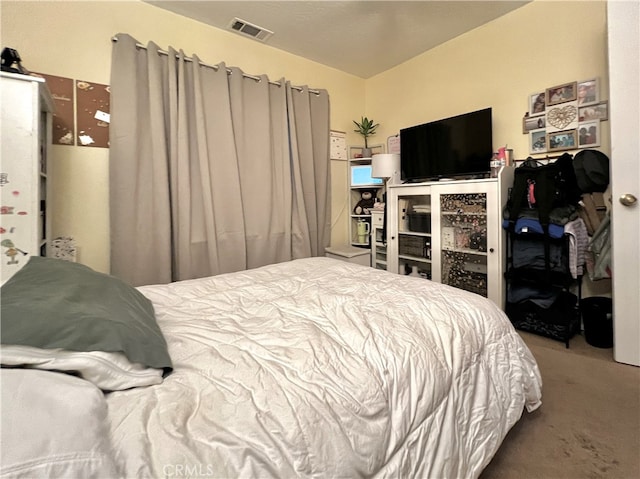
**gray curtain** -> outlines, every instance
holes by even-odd
[[[111,85],[110,176],[111,273],[134,285],[161,283],[231,272],[299,258],[323,255],[330,238],[329,97],[325,90],[311,92],[305,87],[293,87],[288,81],[270,82],[266,75],[251,79],[239,69],[219,64],[217,68],[201,65],[197,56],[189,58],[169,47],[166,55],[152,42],[142,49],[132,37],[120,33],[113,45]]]

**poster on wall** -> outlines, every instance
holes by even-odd
[[[337,160],[347,160],[346,133],[341,131],[331,130],[330,133],[330,159]]]
[[[74,112],[75,108],[74,95],[74,79],[40,73],[33,73],[34,76],[38,76],[44,78],[54,101],[55,107],[55,111],[52,116],[52,143],[55,145],[74,145],[75,134],[74,131]]]
[[[108,85],[84,81],[76,80],[76,95],[77,137],[78,146],[96,147],[109,148],[110,99],[110,89]]]

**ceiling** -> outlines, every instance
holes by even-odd
[[[229,25],[236,17],[275,33],[263,42],[273,47],[366,79],[395,66],[417,55],[506,14],[529,2],[501,0],[439,1],[434,0],[404,1],[353,0],[347,1],[188,1],[147,0],[153,5],[227,31],[232,31]],[[246,36],[247,41],[259,41]]]

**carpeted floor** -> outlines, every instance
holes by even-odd
[[[630,479],[640,478],[640,368],[614,362],[612,349],[595,348],[587,344],[581,335],[571,340],[570,348],[566,350],[563,343],[522,332],[522,336],[538,361],[543,380],[543,406],[532,413],[525,413],[520,421],[512,428],[495,457],[482,474],[480,479],[509,478],[580,479],[611,478]]]

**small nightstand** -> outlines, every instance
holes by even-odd
[[[371,214],[372,218],[371,227],[371,246],[372,268],[387,270],[387,265],[386,242],[383,234],[384,224],[384,211],[372,210]]]
[[[346,245],[342,245],[340,246],[330,246],[325,249],[325,256],[331,258],[337,259],[351,263],[360,264],[366,266],[371,266],[371,255],[368,249],[359,248]]]

